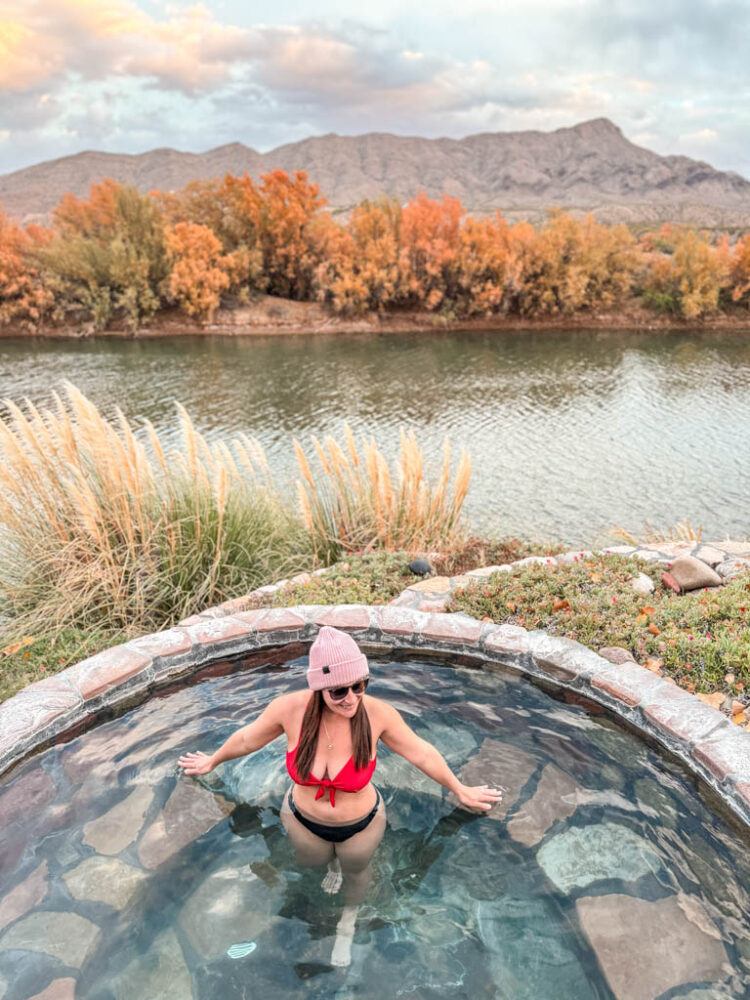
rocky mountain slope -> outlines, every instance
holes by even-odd
[[[445,193],[459,197],[468,210],[479,213],[500,209],[508,218],[540,218],[550,206],[561,205],[573,211],[593,211],[602,221],[684,221],[703,225],[750,226],[750,180],[683,156],[662,156],[631,143],[611,121],[599,119],[547,133],[536,131],[476,134],[460,140],[402,137],[377,132],[349,138],[332,134],[285,145],[262,155],[238,142],[198,154],[159,149],[136,155],[86,152],[45,162],[0,177],[0,206],[15,218],[45,217],[67,190],[84,196],[93,182],[109,176],[143,190],[174,190],[194,179],[249,172],[254,178],[274,168],[304,170],[318,183],[333,209],[345,209],[362,200],[386,193],[405,201],[422,189],[435,198]]]

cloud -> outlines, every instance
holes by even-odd
[[[0,22],[0,53],[10,52],[11,56],[0,70],[0,90],[21,91],[28,87],[54,83],[63,73],[68,77],[75,73],[88,80],[100,80],[115,76],[150,78],[163,88],[180,90],[187,93],[214,88],[226,81],[234,64],[249,59],[259,42],[248,29],[220,23],[204,5],[167,8],[166,17],[160,20],[149,15],[128,0],[32,0],[19,4],[11,1],[11,14],[5,22]]]
[[[549,129],[600,116],[610,117],[629,136],[661,152],[713,157],[719,166],[747,169],[744,137],[750,118],[741,86],[728,83],[730,65],[747,81],[744,53],[736,41],[750,26],[750,5],[744,0],[576,0],[509,0],[501,6],[489,0],[471,0],[461,5],[437,0],[427,19],[394,0],[383,0],[365,23],[351,19],[349,0],[322,0],[312,21],[302,0],[291,0],[270,24],[251,23],[246,4],[231,0],[218,4],[177,5],[153,0],[0,0],[0,129],[11,133],[0,145],[0,170],[20,166],[19,157],[47,158],[89,147],[134,152],[166,144],[199,151],[236,139],[263,149],[325,131],[360,133],[373,130],[432,136],[459,136],[479,131]]]

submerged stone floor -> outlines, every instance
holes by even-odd
[[[505,797],[486,817],[501,826],[502,850],[525,866],[536,865],[547,888],[537,900],[516,898],[505,886],[485,884],[483,871],[476,870],[471,928],[485,954],[498,995],[528,1000],[548,1000],[538,985],[554,981],[560,1000],[592,1000],[601,995],[545,899],[574,910],[582,945],[588,945],[616,1000],[641,1000],[741,996],[743,990],[711,911],[696,897],[675,887],[651,843],[622,823],[595,820],[598,805],[617,793],[589,787],[551,763],[543,765],[508,740],[486,737],[459,771],[463,781],[498,783]],[[6,990],[0,970],[0,1000],[74,1000],[79,979],[88,961],[107,950],[107,927],[118,926],[147,898],[149,878],[167,878],[177,855],[225,819],[232,804],[190,778],[174,777],[162,805],[144,799],[140,786],[71,835],[90,850],[81,861],[81,848],[55,856],[60,870],[54,878],[45,862],[32,869],[0,899],[0,968],[29,966],[48,979],[42,991]],[[204,996],[221,997],[221,970],[230,946],[239,940],[255,943],[264,956],[300,930],[300,921],[283,914],[283,883],[270,863],[264,838],[254,836],[238,841],[218,866],[214,861],[174,911],[169,925],[138,955],[108,976],[105,988],[118,1000],[146,997],[162,1000],[200,1000]],[[452,973],[451,951],[466,935],[445,905],[424,903],[414,929],[416,954],[436,986],[444,986]],[[37,771],[0,794],[0,826],[17,823],[19,798],[55,805],[55,799],[41,798]],[[374,982],[369,931],[355,937],[354,963],[362,983]],[[89,754],[89,770],[74,752],[63,756],[63,774],[76,773],[84,786],[91,775],[102,781],[96,753]],[[65,808],[47,814],[43,828],[29,815],[26,820],[30,837],[50,836],[71,817]],[[325,966],[332,941],[299,937],[300,958]],[[408,776],[393,757],[383,762],[382,786],[414,792]],[[189,967],[196,966],[216,984],[217,992],[202,994]],[[398,913],[393,916],[394,944],[403,938]],[[634,807],[626,797],[614,804],[625,814]],[[718,870],[717,881],[731,881],[731,871]],[[368,905],[362,912],[363,929],[368,923]]]

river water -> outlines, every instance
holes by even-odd
[[[301,337],[192,337],[139,340],[0,339],[0,398],[27,396],[41,405],[69,378],[108,414],[116,404],[135,425],[147,418],[168,435],[178,433],[174,402],[183,402],[200,430],[213,439],[243,431],[261,440],[273,469],[291,485],[295,469],[291,440],[331,434],[340,438],[347,422],[359,440],[372,435],[388,457],[397,453],[400,428],[414,429],[433,469],[439,463],[444,436],[450,437],[456,456],[462,447],[471,451],[475,469],[465,509],[472,528],[493,533],[514,533],[580,545],[606,543],[617,524],[639,534],[646,522],[661,528],[687,518],[709,538],[749,534],[746,501],[750,486],[750,340],[749,334],[512,331]]]

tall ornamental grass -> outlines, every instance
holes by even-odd
[[[242,434],[228,442],[208,443],[196,430],[186,410],[178,405],[181,445],[167,449],[149,421],[137,433],[118,409],[109,420],[71,383],[48,409],[5,401],[6,418],[0,421],[0,614],[6,618],[0,632],[5,637],[53,635],[70,628],[131,635],[159,629],[187,615],[291,573],[335,560],[344,551],[381,548],[413,551],[449,547],[460,537],[460,513],[470,478],[470,461],[464,453],[451,483],[450,448],[446,441],[442,470],[434,485],[425,478],[423,454],[412,433],[402,434],[400,458],[392,472],[373,440],[358,451],[350,430],[346,428],[346,452],[334,439],[312,440],[321,467],[315,477],[298,442],[300,508],[274,480],[259,442]]]
[[[210,444],[196,431],[185,409],[178,407],[182,446],[168,451],[149,422],[138,436],[119,410],[110,421],[72,384],[66,384],[63,398],[55,394],[53,407],[42,412],[27,400],[22,408],[6,400],[7,419],[0,423],[0,609],[14,628],[49,634],[68,624],[126,630],[130,634],[159,628],[193,612],[309,564],[312,554],[310,541],[298,513],[274,486],[262,450],[256,442],[242,435],[229,443]]]
[[[298,486],[304,521],[317,554],[325,555],[338,551],[353,551],[380,548],[413,551],[449,548],[456,542],[462,533],[460,516],[471,476],[471,460],[463,451],[452,482],[450,444],[445,440],[442,468],[436,482],[432,483],[425,477],[423,452],[412,432],[401,432],[400,453],[392,472],[374,440],[366,441],[359,450],[348,425],[345,429],[345,449],[329,436],[322,442],[312,438],[319,468],[314,473],[299,442],[293,442],[302,477]]]

